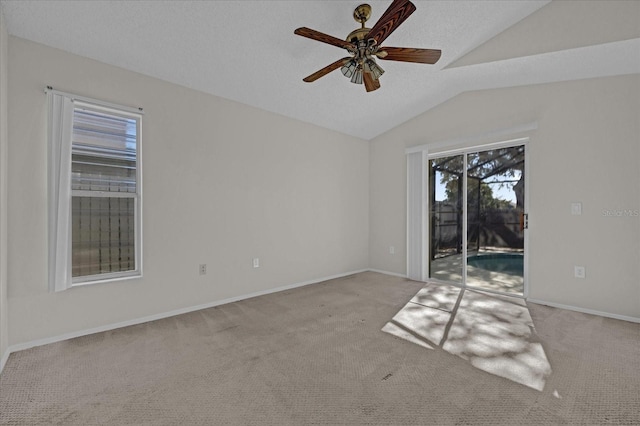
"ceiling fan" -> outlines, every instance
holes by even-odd
[[[371,6],[367,4],[360,4],[354,11],[353,16],[356,21],[360,23],[361,27],[351,32],[344,40],[304,27],[294,30],[295,34],[332,45],[346,49],[352,56],[342,58],[304,78],[304,82],[313,82],[340,67],[344,76],[350,79],[352,83],[359,84],[364,83],[367,93],[380,88],[379,78],[384,72],[375,59],[431,64],[435,64],[441,56],[441,51],[434,49],[405,48],[399,47],[385,47],[381,46],[384,40],[416,10],[415,5],[408,0],[394,0],[375,25],[370,29],[365,27],[365,22],[371,17]]]

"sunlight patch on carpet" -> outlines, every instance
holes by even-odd
[[[513,381],[542,392],[546,381],[552,370],[543,348],[537,340],[532,319],[524,300],[446,285],[436,284],[427,284],[381,329],[386,332],[429,349],[440,349],[464,359],[478,369]]]

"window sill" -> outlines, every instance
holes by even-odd
[[[97,275],[82,277],[78,279],[74,279],[72,282],[71,288],[84,286],[96,284],[106,283],[136,279],[142,278],[142,271],[135,271],[125,274],[110,274],[107,276],[103,276]]]

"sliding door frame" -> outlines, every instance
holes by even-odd
[[[431,236],[430,231],[431,227],[430,204],[428,198],[429,183],[428,160],[457,155],[462,155],[464,171],[463,178],[463,208],[462,212],[463,220],[462,233],[463,243],[462,284],[445,282],[467,288],[467,240],[468,234],[467,201],[467,154],[489,150],[519,146],[524,146],[525,157],[524,178],[524,211],[528,216],[529,208],[529,178],[530,172],[529,149],[529,136],[505,141],[471,145],[447,150],[442,148],[430,154],[426,145],[407,150],[407,275],[411,280],[443,282],[437,279],[429,278],[430,244],[426,243]],[[510,296],[527,298],[529,293],[529,253],[528,246],[529,235],[528,227],[523,230],[524,236],[523,294]],[[505,294],[500,292],[478,288],[483,291]],[[416,170],[419,165],[422,169],[421,173]],[[416,246],[421,248],[418,253]],[[419,195],[421,200],[416,200]]]

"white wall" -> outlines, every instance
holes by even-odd
[[[96,327],[357,270],[368,268],[368,212],[369,158],[367,142],[230,101],[205,94],[13,37],[9,38],[9,224],[9,307],[10,341],[12,345]],[[60,90],[127,105],[144,107],[143,130],[144,227],[144,275],[142,279],[81,287],[55,294],[47,292],[46,165],[46,84]],[[207,263],[208,274],[199,277],[198,264]],[[253,269],[251,258],[259,256],[261,267]]]
[[[8,61],[8,36],[2,12],[0,12],[0,371],[2,370],[4,357],[8,348],[8,336],[9,332],[8,323],[7,282],[7,169],[7,148],[8,142],[7,119],[7,81],[8,69],[7,65]]]
[[[406,147],[467,136],[537,120],[540,129],[529,133],[531,162],[531,298],[623,315],[640,317],[640,218],[604,218],[602,209],[640,209],[639,76],[605,78],[463,94],[368,143],[364,141],[12,37],[0,21],[0,358],[7,346],[84,330],[369,267],[404,274],[406,267]],[[83,287],[56,294],[47,293],[46,199],[46,85],[78,94],[145,108],[143,127],[144,173],[144,279]],[[455,65],[487,62],[495,52],[510,52],[511,57],[573,47],[584,37],[567,38],[566,16],[575,16],[574,2],[554,2],[497,37]],[[621,22],[610,19],[584,27],[597,43],[638,35],[634,19]],[[638,2],[618,2],[615,16],[634,16]],[[582,200],[585,213],[580,217],[569,216],[569,203]],[[526,41],[543,26],[548,36],[532,48]],[[575,263],[587,266],[587,279],[578,281],[572,277]],[[584,8],[602,8],[613,3],[579,2]],[[208,263],[208,275],[198,276],[199,263]],[[261,268],[251,268],[252,257],[261,257]],[[599,15],[585,9],[581,19]]]
[[[634,75],[465,93],[373,140],[370,149],[370,264],[372,268],[403,274],[406,268],[406,173],[405,147],[475,135],[537,121],[539,130],[530,132],[530,247],[530,298],[614,314],[640,318],[640,217],[605,217],[604,210],[640,210],[640,76]],[[570,216],[570,202],[583,202],[583,216]],[[573,278],[573,265],[585,265],[586,279]],[[388,254],[390,245],[400,248],[395,255]]]

